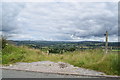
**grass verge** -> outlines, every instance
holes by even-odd
[[[29,62],[44,61],[48,61],[59,62],[59,61],[68,63],[78,67],[82,67],[95,70],[103,72],[109,75],[120,75],[120,67],[119,69],[120,63],[119,65],[120,61],[119,57],[117,53],[118,52],[109,52],[108,54],[104,54],[103,50],[99,49],[91,50],[77,51],[71,52],[67,52],[63,54],[51,54],[47,55],[39,50],[33,49],[31,49],[25,46],[18,46],[20,47],[12,45],[10,45],[10,44],[6,46],[2,51],[2,63],[3,65],[7,65],[12,64],[18,62]]]

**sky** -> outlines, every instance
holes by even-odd
[[[1,4],[0,5],[0,15],[0,27],[1,25],[2,29],[0,29],[0,34],[9,35],[8,39],[15,40],[38,40],[57,41],[105,41],[105,37],[104,35],[106,31],[107,30],[109,34],[109,40],[110,42],[114,42],[118,41],[118,3],[116,2],[18,2],[20,3],[14,2],[5,2]]]

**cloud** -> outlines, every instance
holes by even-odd
[[[118,34],[117,13],[117,8],[118,4],[116,3],[100,3],[90,2],[86,3],[76,2],[42,2],[40,3],[8,3],[3,4],[3,13],[5,13],[3,16],[3,31],[7,33],[14,34],[17,32],[18,36],[22,35],[25,36],[25,35],[29,37],[21,37],[19,38],[14,36],[14,37],[10,39],[22,39],[41,40],[69,40],[73,41],[78,40],[76,41],[87,40],[96,40],[100,41],[104,40],[104,34],[107,29],[109,31],[110,41],[113,41],[117,40],[118,39],[116,35]],[[113,35],[115,39],[113,40]]]
[[[17,25],[16,16],[19,15],[20,11],[21,13],[21,10],[24,6],[24,4],[16,3],[2,3],[1,8],[2,6],[2,11],[0,11],[1,15],[2,13],[0,20],[1,22],[2,20],[1,24],[2,23],[0,26],[2,26],[2,30],[1,31],[6,34],[16,33],[17,31],[16,30],[18,29]]]

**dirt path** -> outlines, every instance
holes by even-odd
[[[40,62],[25,63],[17,63],[13,65],[8,66],[4,66],[1,68],[7,69],[22,70],[30,71],[39,72],[53,73],[68,74],[83,75],[92,75],[96,76],[101,75],[106,75],[102,72],[99,72],[92,70],[82,68],[76,67],[74,67],[74,66],[67,63],[60,62],[56,63],[48,61],[42,61]]]

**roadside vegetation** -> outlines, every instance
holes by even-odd
[[[44,52],[40,51],[42,50],[36,49],[32,49],[28,47],[24,46],[16,46],[11,44],[7,44],[1,51],[2,51],[2,64],[5,65],[13,64],[17,62],[29,62],[44,61],[48,61],[59,62],[59,61],[68,63],[78,67],[82,67],[84,68],[91,69],[103,72],[109,75],[120,75],[120,70],[119,66],[120,66],[118,63],[120,63],[120,59],[117,57],[119,57],[117,53],[118,52],[112,52],[112,51],[107,54],[106,55],[102,49],[101,49],[82,50],[78,50],[71,52],[65,52],[62,54],[54,54],[50,53],[49,55]]]

